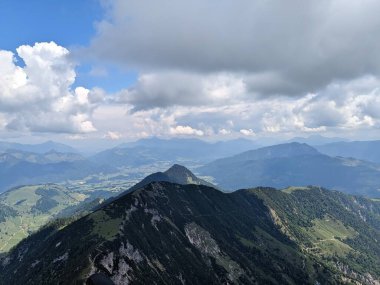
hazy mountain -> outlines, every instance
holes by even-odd
[[[253,141],[241,139],[214,143],[210,143],[196,139],[169,139],[149,138],[130,143],[123,144],[115,148],[103,151],[93,156],[91,160],[104,164],[111,164],[114,166],[137,166],[150,164],[159,161],[170,161],[174,163],[183,161],[200,162],[210,161],[214,159],[238,153],[247,150],[259,147]]]
[[[65,162],[84,161],[85,159],[84,157],[78,154],[74,153],[63,153],[52,150],[48,152],[44,153],[38,153],[28,152],[17,150],[9,150],[0,154],[0,163],[17,163],[18,161],[22,161],[34,163],[45,164],[52,163]]]
[[[365,160],[377,163],[380,163],[380,141],[355,141],[351,142],[338,142],[321,145],[316,147],[320,152],[332,156],[352,157],[355,158]]]
[[[317,188],[294,188],[283,191],[265,188],[238,191],[227,194],[203,185],[182,185],[165,182],[153,182],[72,223],[61,220],[48,226],[20,243],[1,263],[0,279],[6,284],[83,284],[87,279],[112,281],[116,284],[297,284],[376,284],[380,278],[380,206],[378,202]]]
[[[8,142],[0,142],[0,152],[4,152],[10,150],[15,150],[27,152],[40,153],[44,153],[48,152],[53,151],[64,153],[77,153],[77,150],[67,145],[60,143],[59,143],[52,141],[45,141],[47,142],[36,144],[24,144]]]
[[[295,137],[287,141],[286,143],[296,142],[301,143],[305,143],[313,146],[331,143],[338,142],[346,141],[346,139],[337,137],[327,137],[319,135],[310,135],[312,136],[304,137]]]
[[[55,151],[51,151],[42,154],[27,152],[12,150],[4,153],[0,153],[0,192],[4,191],[12,187],[21,185],[45,183],[57,182],[69,179],[77,179],[92,174],[102,172],[108,172],[114,169],[110,166],[102,166],[86,159],[78,154],[70,153],[60,153]]]
[[[375,197],[380,197],[380,166],[372,163],[353,159],[338,157],[331,157],[320,153],[314,148],[305,144],[293,143],[289,143],[262,148],[252,151],[245,152],[238,155],[227,158],[214,161],[198,169],[201,174],[211,176],[215,178],[215,182],[223,189],[227,189],[231,190],[235,189],[260,186],[267,186],[279,188],[283,188],[294,185],[318,185],[329,188],[339,190],[343,192],[363,195]]]

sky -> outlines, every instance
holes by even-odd
[[[377,13],[380,9],[380,2],[373,0],[323,0],[319,1],[305,0],[208,0],[179,1],[117,0],[74,0],[64,1],[38,0],[32,1],[0,0],[0,139],[24,142],[36,142],[50,139],[77,144],[99,143],[112,144],[154,136],[166,138],[177,137],[193,137],[209,140],[221,140],[241,137],[257,140],[269,137],[287,139],[296,136],[320,135],[358,140],[380,139],[380,19]]]

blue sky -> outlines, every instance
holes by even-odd
[[[0,6],[0,139],[29,141],[51,139],[73,141],[129,141],[151,136],[168,137],[193,137],[215,140],[242,137],[259,140],[269,138],[287,139],[296,136],[308,136],[313,135],[338,136],[350,139],[380,139],[380,78],[379,19],[380,2],[371,0],[355,1],[330,0],[324,1],[198,0],[159,0],[70,0],[66,1],[40,0],[31,1],[1,0]]]
[[[24,1],[16,0],[2,0],[0,3],[0,28],[1,48],[12,50],[23,44],[33,44],[36,42],[55,41],[56,43],[67,47],[79,45],[87,45],[95,33],[94,23],[102,19],[104,11],[98,1],[94,0],[67,0],[63,1],[47,0]]]
[[[24,1],[16,0],[4,0],[0,2],[0,36],[1,40],[0,49],[10,50],[13,51],[21,45],[32,45],[36,42],[48,42],[53,41],[58,44],[72,50],[89,45],[91,40],[96,35],[96,23],[103,19],[105,12],[99,0],[67,0],[63,1],[47,0]],[[136,73],[130,70],[128,71],[113,65],[88,61],[81,61],[77,67],[77,80],[73,86],[85,86],[90,87],[100,86],[109,92],[115,92],[132,84],[136,79]],[[99,70],[107,73],[94,76],[90,74],[92,69]]]

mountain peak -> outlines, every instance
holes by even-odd
[[[141,188],[150,183],[155,182],[161,182],[163,181],[168,182],[185,185],[188,184],[204,185],[215,188],[215,186],[210,183],[199,178],[190,171],[190,170],[183,166],[178,164],[174,164],[174,165],[164,172],[157,172],[147,176],[141,181],[129,189],[128,192]]]
[[[186,179],[191,177],[193,180],[197,178],[190,170],[183,166],[178,164],[174,164],[174,165],[164,172],[167,175],[172,178],[181,179]]]
[[[256,150],[250,151],[240,154],[240,156],[245,157],[248,155],[254,158],[260,159],[280,157],[287,157],[307,155],[316,155],[320,154],[316,149],[305,143],[292,142],[271,146],[260,148]]]

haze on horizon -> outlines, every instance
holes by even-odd
[[[155,136],[163,138],[180,137],[194,137],[209,140],[223,140],[241,137],[252,139],[287,139],[292,137],[318,135],[359,140],[379,139],[380,113],[380,51],[378,40],[380,33],[379,2],[371,0],[355,1],[262,1],[233,0],[189,1],[95,0],[55,2],[49,1],[31,2],[4,0],[0,5],[0,139],[21,142],[38,142],[50,139],[73,144],[111,144]]]

